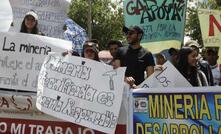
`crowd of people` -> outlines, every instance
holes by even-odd
[[[217,62],[218,58],[218,48],[207,48],[202,57],[200,50],[200,45],[195,41],[189,41],[184,44],[179,50],[175,48],[169,48],[168,52],[170,56],[168,57],[161,53],[158,53],[154,55],[149,51],[141,46],[141,41],[144,34],[143,30],[138,26],[133,26],[129,27],[123,27],[122,30],[125,33],[127,41],[127,45],[123,46],[121,42],[117,40],[110,40],[107,44],[107,48],[111,54],[112,58],[109,62],[105,62],[105,64],[112,65],[114,69],[121,67],[127,67],[125,74],[125,81],[129,84],[131,88],[136,88],[140,84],[147,78],[155,72],[155,68],[162,68],[162,66],[168,59],[177,69],[189,82],[193,86],[208,86],[221,85],[221,66],[219,66]],[[74,56],[79,56],[100,62],[103,62],[99,57],[99,41],[95,39],[86,41],[83,45],[83,50],[82,54],[79,54],[73,50],[69,52],[64,52],[63,55],[70,53]],[[20,32],[34,34],[45,35],[38,30],[38,18],[37,14],[33,11],[29,11],[25,16],[22,23]]]

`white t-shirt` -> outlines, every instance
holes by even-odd
[[[221,74],[220,69],[217,63],[216,65],[212,66],[210,66],[212,72],[214,83],[214,85],[219,85],[220,80],[221,78]]]

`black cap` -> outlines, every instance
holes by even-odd
[[[137,31],[135,32],[143,34],[144,33],[142,29],[138,26],[134,25],[136,26],[130,26],[129,28],[125,26],[123,27],[123,31],[126,35],[129,31]]]
[[[169,56],[176,55],[177,55],[179,51],[178,49],[171,47],[168,51],[168,53],[171,55]]]

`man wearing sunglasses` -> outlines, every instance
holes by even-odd
[[[125,75],[125,80],[131,87],[132,88],[136,88],[136,86],[143,82],[145,74],[144,73],[146,70],[146,75],[147,77],[151,75],[154,71],[154,67],[155,65],[153,57],[151,52],[148,51],[140,45],[140,42],[144,33],[142,29],[138,26],[132,26],[128,28],[126,27],[123,28],[123,31],[126,35],[129,46],[119,48],[117,52],[115,58],[114,56],[116,66],[118,67],[122,66],[123,67],[127,67]]]

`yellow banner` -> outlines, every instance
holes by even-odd
[[[142,43],[142,46],[147,49],[153,53],[158,53],[162,51],[163,50],[168,49],[172,47],[175,48],[180,49],[181,45],[180,41],[173,40],[169,40],[167,41],[154,42]]]

